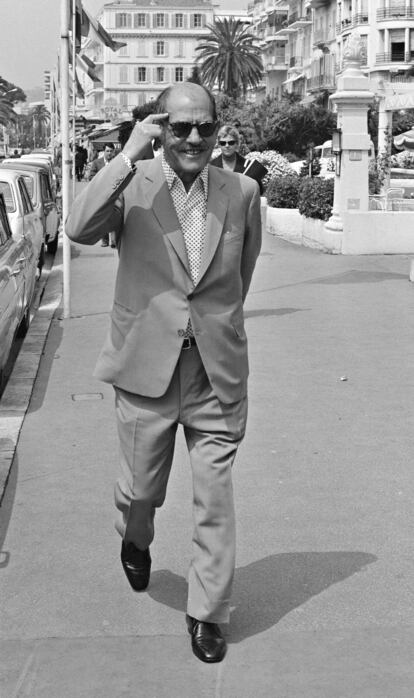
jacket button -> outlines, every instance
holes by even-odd
[[[187,297],[188,300],[192,300],[194,298],[194,294],[192,292],[188,294]]]
[[[183,329],[179,329],[177,332],[179,337],[184,337],[185,333],[185,330]]]

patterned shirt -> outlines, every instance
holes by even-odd
[[[167,162],[163,153],[162,158],[162,166],[184,238],[193,284],[197,283],[206,233],[207,200],[208,192],[208,168],[207,164],[194,181],[188,193],[185,189],[184,184]]]

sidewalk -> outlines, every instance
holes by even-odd
[[[0,694],[2,698],[195,698],[412,698],[414,682],[413,534],[414,288],[408,280],[410,260],[407,256],[337,257],[293,246],[267,234],[246,308],[251,370],[248,432],[236,462],[234,476],[238,524],[238,552],[228,653],[222,664],[207,666],[193,657],[184,618],[192,523],[189,463],[180,433],[165,506],[157,515],[151,583],[147,593],[133,594],[119,562],[120,540],[114,529],[113,487],[118,461],[112,389],[92,378],[94,364],[108,325],[117,255],[110,248],[73,246],[71,269],[71,318],[62,320],[60,248],[42,304],[25,340],[21,363],[17,364],[0,406],[0,444],[12,465],[0,513]],[[36,376],[39,348],[43,352]]]

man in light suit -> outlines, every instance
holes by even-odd
[[[91,181],[96,174],[104,167],[108,165],[115,155],[115,147],[113,143],[107,143],[105,146],[102,157],[98,157],[93,160],[90,167],[89,171],[88,180]],[[109,243],[114,249],[116,245],[114,237],[112,231],[106,233],[102,236],[101,243],[101,247],[108,247]]]
[[[194,653],[201,661],[218,662],[225,656],[226,643],[218,624],[229,621],[230,596],[235,564],[235,528],[231,468],[246,425],[248,360],[242,308],[261,246],[260,197],[258,183],[246,177],[208,165],[218,130],[214,98],[204,87],[189,82],[166,89],[158,99],[157,112],[136,125],[121,154],[99,172],[78,198],[67,223],[67,234],[74,241],[94,245],[105,231],[116,230],[119,252],[119,263],[110,329],[94,375],[114,385],[122,471],[115,490],[116,504],[121,516],[117,527],[122,536],[121,561],[128,580],[135,591],[145,589],[149,583],[151,560],[149,548],[154,536],[154,513],[164,500],[172,461],[177,426],[182,423],[192,466],[194,527],[186,619]],[[140,161],[142,152],[155,137],[163,144],[163,155],[152,160]]]

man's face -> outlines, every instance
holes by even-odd
[[[111,160],[114,156],[115,152],[114,148],[113,148],[106,146],[104,150],[104,156],[106,160]]]
[[[170,125],[179,122],[185,122],[191,124],[213,123],[212,108],[207,94],[200,88],[194,89],[198,86],[188,86],[188,88],[173,90],[168,99],[166,109],[169,115],[168,123],[164,125],[161,141],[163,146],[166,160],[184,183],[192,183],[198,174],[209,161],[216,141],[217,126],[210,136],[201,136],[197,128],[193,127],[188,135],[180,136],[174,135]]]

